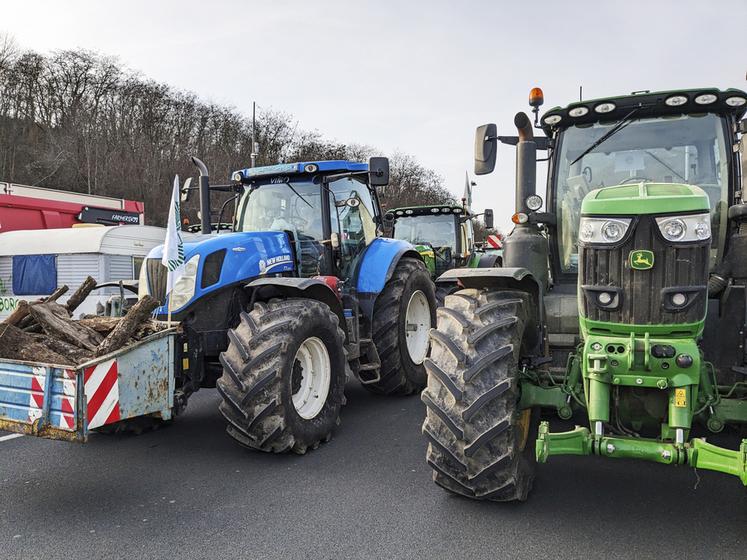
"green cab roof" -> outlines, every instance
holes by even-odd
[[[671,214],[702,211],[707,213],[710,209],[708,195],[700,188],[694,185],[675,183],[654,183],[643,182],[634,184],[614,186],[593,190],[584,197],[581,209],[582,215],[605,215]]]
[[[577,124],[620,120],[636,108],[636,118],[699,113],[733,114],[737,119],[741,119],[747,110],[747,93],[739,89],[699,88],[661,91],[655,92],[643,91],[626,95],[579,101],[564,107],[555,107],[542,114],[541,125],[546,135],[552,135],[553,130]]]

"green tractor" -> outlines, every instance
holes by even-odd
[[[493,228],[493,211],[487,208],[483,214],[475,214],[469,210],[468,205],[442,204],[441,205],[401,207],[391,210],[384,215],[386,233],[391,237],[409,242],[414,245],[426,264],[434,280],[453,268],[462,267],[472,268],[501,266],[502,251],[498,250],[490,250],[476,244],[473,222],[478,216],[483,215],[486,229]],[[442,305],[446,295],[458,289],[455,281],[441,281],[436,283],[436,300]]]
[[[541,92],[532,90],[535,125],[544,135],[535,137],[530,118],[522,111],[515,118],[517,137],[497,137],[495,124],[477,128],[475,164],[477,174],[490,173],[494,167],[498,142],[517,145],[516,227],[504,241],[503,269],[453,269],[442,275],[464,287],[446,298],[431,334],[432,350],[425,364],[429,380],[422,396],[428,411],[423,430],[429,442],[427,457],[436,483],[459,495],[497,501],[525,500],[532,486],[535,465],[555,455],[600,455],[682,465],[736,475],[747,486],[747,438],[736,449],[718,447],[701,436],[747,425],[747,205],[742,174],[747,92],[711,89],[644,93],[580,102],[544,113],[538,127],[538,107],[542,104]],[[537,149],[548,153],[547,207],[535,192]],[[563,420],[584,420],[571,431],[552,431],[540,414],[553,414]]]

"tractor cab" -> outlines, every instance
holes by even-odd
[[[233,178],[240,184],[243,191],[238,203],[235,230],[240,232],[263,231],[287,231],[293,245],[300,277],[327,275],[350,277],[359,258],[367,246],[376,238],[381,226],[380,209],[376,192],[368,183],[368,164],[342,161],[285,164],[245,169],[234,173]]]
[[[542,128],[550,139],[551,161],[547,191],[548,205],[556,217],[554,274],[557,278],[578,272],[578,227],[583,199],[591,190],[613,186],[645,183],[697,185],[707,193],[709,199],[713,237],[711,248],[711,266],[715,264],[723,253],[726,236],[727,214],[739,175],[738,158],[734,151],[736,125],[745,111],[743,93],[736,90],[682,90],[656,93],[644,92],[622,97],[600,99],[552,109],[542,117]]]
[[[435,281],[447,271],[459,267],[489,267],[500,266],[501,251],[479,247],[475,242],[475,237],[473,220],[482,215],[487,229],[493,228],[493,211],[487,208],[483,214],[474,214],[469,208],[467,201],[471,201],[471,186],[468,181],[463,205],[451,205],[417,206],[397,208],[386,213],[384,217],[385,230],[391,237],[411,243],[415,246],[425,262]],[[458,288],[458,283],[447,281],[436,281],[436,299],[441,305],[446,296]]]
[[[439,205],[437,206],[418,206],[398,208],[389,211],[385,217],[386,222],[391,223],[391,233],[393,238],[407,241],[413,244],[423,256],[431,272],[435,277],[456,266],[466,266],[474,245],[474,232],[471,213],[460,205]]]

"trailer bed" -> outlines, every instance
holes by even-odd
[[[135,344],[77,366],[38,363],[0,359],[0,429],[50,439],[85,442],[91,430],[128,419],[146,415],[157,415],[166,420],[171,419],[174,390],[174,358],[176,329],[168,329],[152,335]]]

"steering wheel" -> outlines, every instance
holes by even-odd
[[[621,185],[626,184],[630,182],[646,182],[651,181],[650,179],[646,177],[634,176],[635,177],[630,177],[624,180],[619,184]]]

